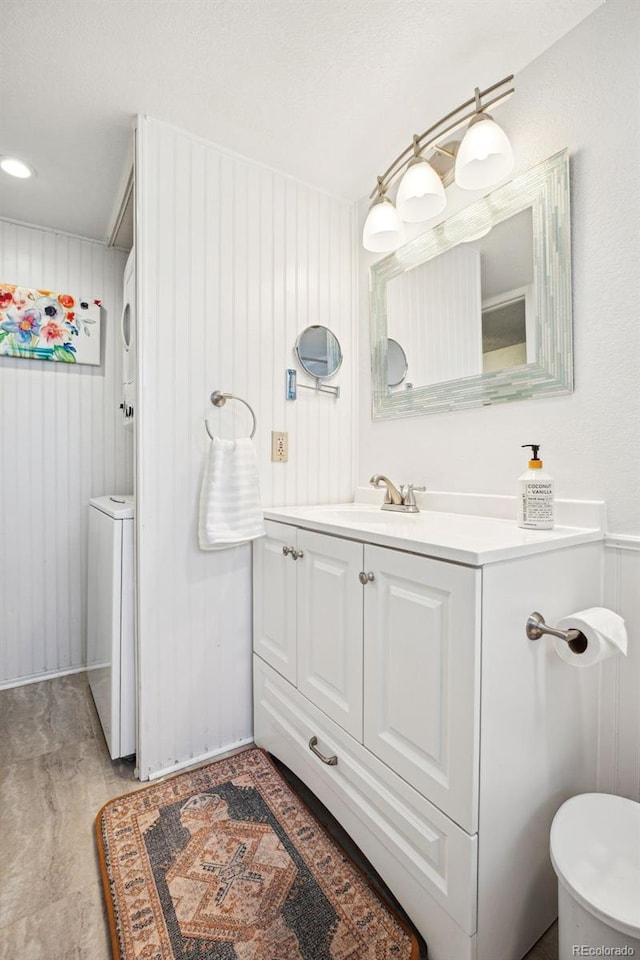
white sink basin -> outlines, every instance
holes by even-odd
[[[360,504],[333,507],[331,506],[314,508],[314,513],[317,509],[317,518],[326,518],[327,522],[333,521],[346,524],[387,525],[391,523],[416,519],[421,515],[417,513],[408,513],[397,511],[385,511],[376,505],[370,507]]]

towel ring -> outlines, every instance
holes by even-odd
[[[253,424],[249,439],[254,439],[257,423],[255,414],[249,403],[241,398],[230,393],[223,393],[219,391],[214,391],[211,395],[210,400],[213,405],[219,407],[223,407],[228,399],[236,400],[244,405],[249,411],[251,415]],[[214,439],[209,429],[206,417],[204,421],[207,433],[212,440]]]

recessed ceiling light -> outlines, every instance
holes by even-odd
[[[17,158],[6,156],[0,157],[0,168],[6,173],[17,178],[26,179],[37,173],[33,168]]]

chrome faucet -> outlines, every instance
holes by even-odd
[[[415,500],[414,491],[425,492],[426,486],[416,486],[413,484],[401,485],[399,490],[385,475],[375,475],[370,478],[370,482],[374,487],[378,487],[383,483],[386,487],[385,499],[382,505],[382,509],[408,513],[415,513],[420,512]]]

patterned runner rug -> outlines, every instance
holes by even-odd
[[[254,748],[108,802],[95,819],[114,960],[418,960],[419,950],[415,937],[375,895],[365,879],[294,793],[262,749]]]

